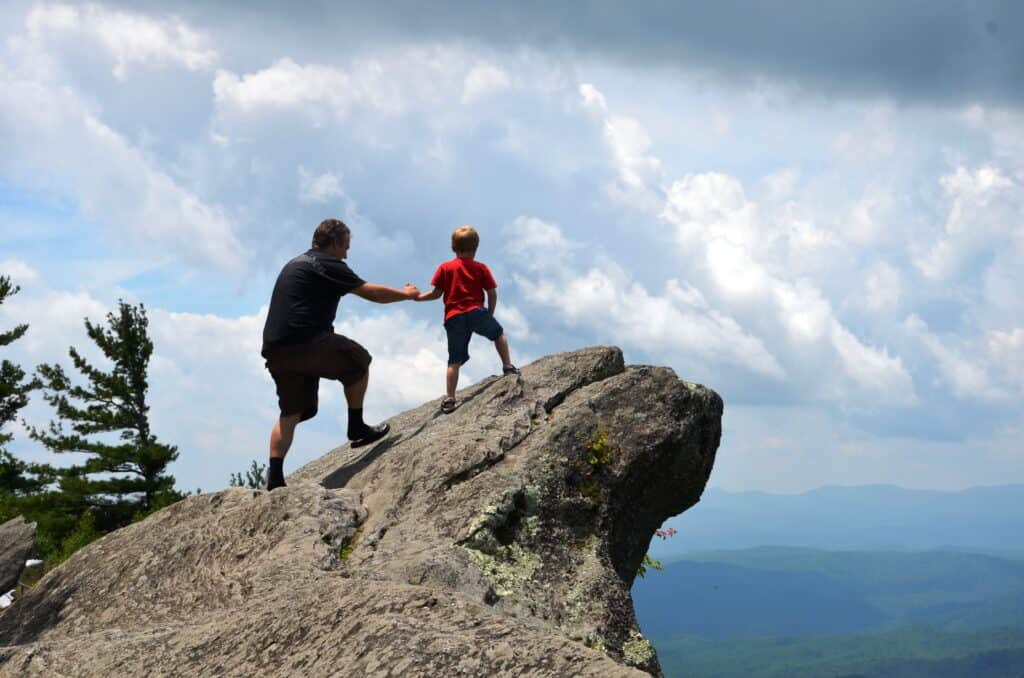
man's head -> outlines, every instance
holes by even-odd
[[[328,252],[343,260],[347,254],[351,237],[350,231],[346,224],[337,219],[326,219],[319,224],[314,232],[312,239],[312,248]]]
[[[459,226],[452,234],[451,243],[452,250],[457,256],[473,258],[479,245],[479,236],[475,229],[467,225]]]

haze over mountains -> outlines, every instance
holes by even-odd
[[[709,488],[695,507],[665,523],[680,532],[670,540],[651,542],[651,553],[655,558],[668,559],[691,552],[720,549],[742,549],[768,545],[777,545],[832,550],[922,550],[945,549],[1005,554],[1024,553],[1024,530],[1020,529],[1024,515],[1024,485],[977,487],[957,492],[906,489],[887,485],[826,486],[798,495],[776,495],[759,492],[735,493]]]

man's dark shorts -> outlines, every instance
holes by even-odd
[[[270,352],[266,358],[266,366],[275,381],[282,417],[301,413],[301,422],[312,418],[318,411],[318,387],[320,378],[340,380],[345,386],[357,382],[367,373],[372,357],[360,344],[344,336],[330,333],[304,343],[277,348]]]
[[[492,341],[497,340],[503,333],[503,328],[493,316],[482,307],[475,310],[453,316],[444,323],[448,341],[449,365],[461,365],[469,360],[468,348],[471,336],[474,332],[483,336]]]

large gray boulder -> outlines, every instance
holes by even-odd
[[[663,521],[697,502],[708,478],[720,437],[722,402],[712,390],[680,380],[669,368],[624,365],[618,348],[593,348],[540,359],[515,376],[489,378],[463,391],[459,410],[443,416],[432,402],[393,418],[391,435],[376,446],[357,450],[342,446],[291,474],[288,487],[268,492],[237,489],[191,497],[85,548],[51,573],[0,617],[0,675],[251,675],[317,675],[618,676],[660,674],[656,655],[637,627],[629,590],[654,532]]]
[[[35,547],[36,527],[34,523],[27,523],[22,516],[18,516],[0,525],[0,595],[14,589],[20,578],[27,560],[35,556]]]

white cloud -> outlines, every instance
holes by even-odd
[[[332,199],[343,197],[345,194],[343,190],[340,176],[330,173],[325,173],[316,176],[301,166],[299,172],[300,183],[299,194],[300,201],[308,203],[325,203]]]
[[[602,115],[607,114],[608,110],[606,99],[602,93],[593,85],[589,83],[582,83],[579,87],[579,92],[583,99],[584,106]]]
[[[811,257],[815,249],[832,245],[832,239],[808,223],[783,220],[781,224],[763,220],[757,204],[747,198],[739,179],[719,172],[685,176],[671,185],[661,217],[675,228],[681,255],[703,263],[714,291],[728,305],[733,305],[743,313],[756,313],[762,340],[777,353],[784,350],[789,356],[788,372],[801,372],[805,391],[825,400],[842,400],[847,397],[907,406],[917,401],[911,377],[899,358],[890,356],[886,350],[865,345],[837,319],[830,303],[813,279],[794,276],[789,261]],[[808,370],[808,361],[819,366],[816,370]],[[830,376],[822,380],[822,371]]]
[[[937,336],[930,331],[926,323],[916,315],[912,314],[904,322],[907,332],[918,339],[936,361],[941,379],[951,388],[954,395],[960,399],[979,399],[986,400],[1003,398],[1006,394],[992,382],[983,361],[973,360],[961,351],[948,346]]]
[[[463,91],[461,100],[463,104],[471,103],[509,88],[512,84],[509,76],[505,70],[492,64],[482,63],[473,67],[465,77]]]
[[[124,80],[130,65],[175,63],[193,71],[204,70],[212,66],[218,59],[217,52],[209,46],[205,36],[178,18],[154,18],[140,14],[110,10],[100,5],[90,3],[82,6],[59,4],[38,5],[29,12],[26,21],[28,33],[34,40],[59,47],[69,42],[92,41],[97,43],[115,59],[114,76]]]
[[[605,140],[613,155],[617,167],[618,181],[607,187],[611,198],[651,211],[656,210],[661,200],[658,188],[662,176],[661,163],[651,152],[652,142],[646,130],[639,121],[631,117],[610,115],[605,96],[591,84],[583,83],[578,88],[584,107],[592,112],[601,122]]]
[[[874,312],[892,309],[898,306],[901,298],[902,288],[902,277],[899,269],[883,262],[873,266],[867,271],[861,288],[852,302]]]
[[[1024,228],[1024,192],[1019,185],[995,167],[982,166],[972,171],[962,166],[939,180],[950,205],[943,231],[925,255],[918,258],[915,263],[926,276],[933,279],[943,279],[957,272],[962,263],[980,250],[1012,236],[1014,232]]]
[[[718,172],[688,174],[672,183],[667,195],[661,217],[675,227],[677,239],[683,247],[708,241],[719,242],[728,250],[734,249],[739,253],[731,256],[745,258],[760,243],[760,237],[756,226],[757,210],[756,205],[747,199],[741,182],[734,177]],[[749,287],[756,282],[748,284],[739,284],[740,289]],[[745,275],[742,270],[737,270],[741,277]],[[723,279],[723,284],[730,284],[728,279]]]
[[[1024,329],[1017,327],[1009,331],[992,331],[988,333],[987,340],[988,355],[992,370],[1020,394],[1024,394]]]
[[[239,77],[234,73],[224,70],[218,72],[213,84],[215,98],[219,105],[231,104],[246,112],[264,108],[287,107],[302,105],[314,108],[313,104],[324,102],[330,105],[337,114],[344,115],[353,99],[352,80],[346,72],[332,67],[314,64],[300,65],[287,57],[275,62],[271,67]]]
[[[81,215],[124,235],[134,245],[168,244],[188,261],[229,270],[241,267],[241,247],[228,216],[220,208],[206,204],[198,195],[183,188],[147,155],[101,121],[71,89],[21,78],[13,71],[0,67],[0,139],[6,151],[0,156],[0,172],[18,182],[73,196]]]
[[[461,100],[467,79],[472,73],[467,54],[462,49],[436,47],[401,49],[368,58],[355,59],[345,67],[315,63],[300,64],[287,57],[276,60],[270,67],[240,75],[228,70],[219,70],[213,84],[214,97],[221,115],[233,109],[246,114],[277,110],[294,112],[298,110],[319,123],[331,120],[344,120],[356,109],[371,111],[375,114],[393,116],[410,111],[450,105]],[[473,80],[483,87],[487,76],[478,76]]]
[[[495,316],[511,339],[521,341],[527,341],[531,339],[531,331],[529,321],[519,308],[499,302],[495,312]]]
[[[773,199],[778,200],[783,200],[789,198],[793,193],[800,179],[800,171],[796,168],[784,168],[768,175],[763,178],[762,182],[766,188],[769,196]]]
[[[881,403],[899,406],[912,406],[919,402],[912,379],[899,357],[891,357],[885,348],[879,349],[867,346],[861,342],[846,328],[833,319],[831,325],[830,340],[841,360],[841,364],[848,378],[861,389],[866,399],[878,398]]]
[[[509,248],[524,269],[535,270],[545,262],[555,262],[542,277],[514,275],[521,292],[530,302],[557,309],[559,318],[572,327],[584,327],[596,335],[598,341],[623,344],[673,357],[685,353],[738,366],[775,378],[784,377],[784,370],[758,339],[745,333],[737,322],[723,313],[710,308],[699,291],[674,279],[668,279],[664,296],[652,295],[617,264],[608,261],[584,271],[573,270],[560,254],[577,246],[566,239],[558,226],[533,218],[519,217],[512,230]]]
[[[4,260],[0,261],[0,275],[8,276],[15,285],[23,285],[35,282],[39,277],[38,272],[29,265],[20,259],[9,258]]]
[[[507,237],[506,248],[509,253],[518,258],[523,264],[532,269],[541,269],[560,266],[578,246],[567,239],[559,226],[532,217],[518,216],[505,231]]]
[[[856,166],[873,165],[883,165],[892,159],[899,145],[893,129],[894,112],[891,106],[883,104],[869,108],[867,112],[856,126],[844,130],[837,134],[832,144],[832,153],[841,162]]]
[[[27,363],[57,362],[66,357],[69,345],[81,346],[88,343],[83,326],[83,319],[88,318],[95,322],[101,322],[108,311],[108,307],[84,292],[53,292],[43,295],[33,293],[32,289],[26,288],[0,305],[0,324],[5,327],[27,322],[30,330],[10,348]]]

